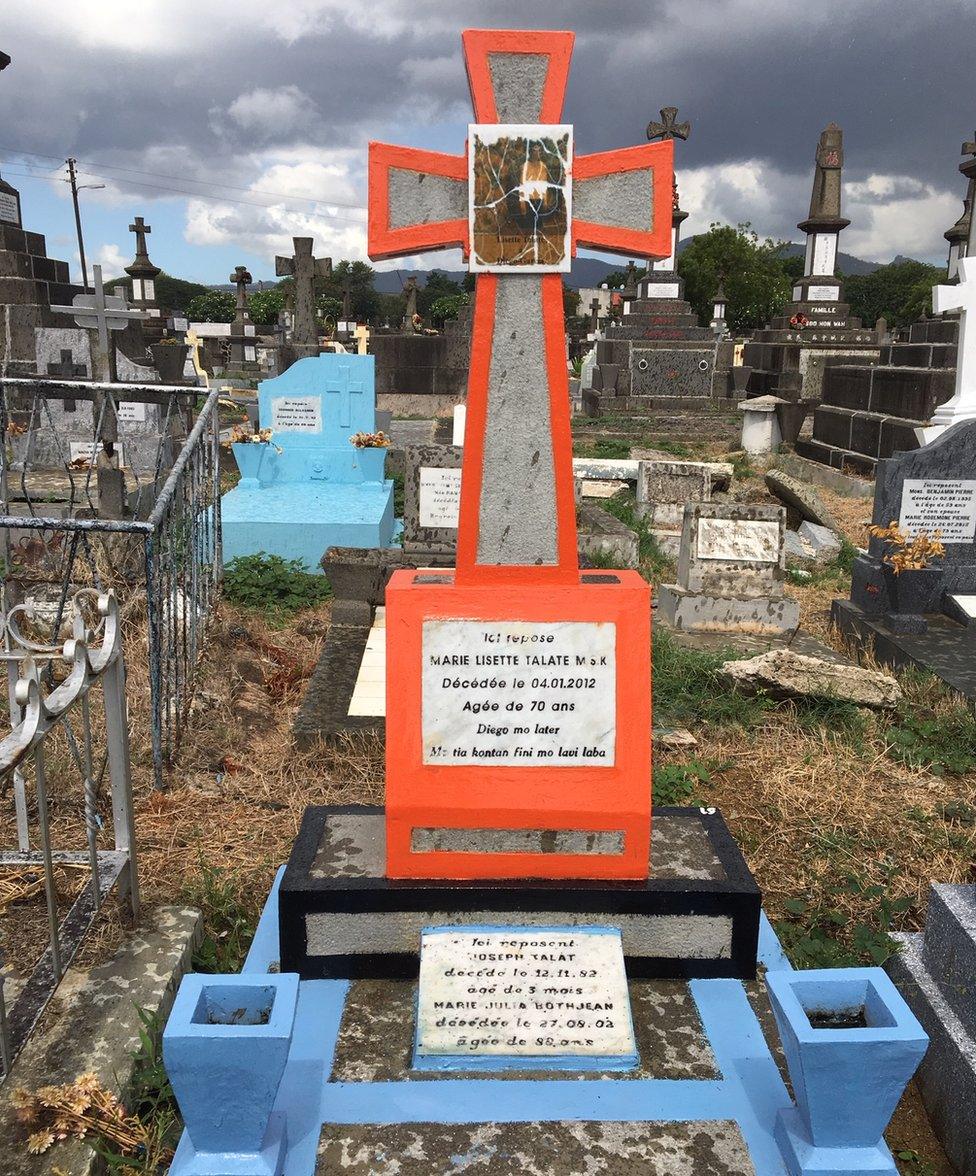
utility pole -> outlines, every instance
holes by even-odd
[[[71,188],[77,235],[84,291],[88,292],[88,281],[81,220],[75,169],[76,161],[73,157],[66,161],[69,173],[69,181]]]

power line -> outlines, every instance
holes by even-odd
[[[228,203],[268,209],[271,205],[255,201],[244,200],[240,198],[211,193],[193,192],[178,188],[147,183],[140,181],[127,181],[130,186],[182,195],[192,198],[219,203]],[[49,182],[56,177],[25,173],[21,173],[5,170],[3,175]],[[359,218],[345,215],[338,213],[318,213],[323,219],[347,221],[351,223],[361,223]],[[337,207],[328,201],[317,201],[312,198],[284,196],[280,198],[286,202],[297,200],[305,200],[324,207]],[[98,179],[114,179],[85,169],[85,175]],[[340,205],[339,207],[358,207],[351,205]],[[309,210],[296,210],[308,213]]]
[[[93,168],[100,168],[104,171],[116,171],[128,174],[148,176],[152,178],[168,180],[176,179],[196,184],[205,184],[215,188],[225,188],[229,190],[267,196],[275,199],[298,200],[340,208],[361,209],[361,205],[342,201],[324,200],[291,194],[277,193],[209,180],[199,180],[188,177],[124,168],[114,165],[109,165],[76,160],[89,174],[102,179],[110,178],[89,170]],[[0,146],[0,151],[11,155],[29,158],[46,159],[62,162],[61,157],[39,153],[28,152]]]

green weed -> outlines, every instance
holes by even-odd
[[[899,707],[897,720],[885,733],[889,756],[916,769],[925,769],[936,775],[965,775],[976,771],[976,721],[961,704],[947,710],[920,712],[915,701],[903,701]]]
[[[897,916],[909,909],[913,900],[909,897],[891,900],[882,885],[866,887],[853,875],[849,875],[839,884],[827,887],[820,905],[814,905],[799,899],[789,899],[784,905],[788,916],[775,922],[774,927],[784,949],[796,968],[880,966],[900,948],[889,933]],[[852,925],[849,917],[831,901],[850,894],[857,895],[861,905],[871,903],[871,913],[864,919]]]
[[[738,726],[749,728],[759,723],[765,714],[774,707],[773,701],[763,696],[747,696],[732,689],[718,677],[718,668],[736,654],[731,650],[707,652],[681,646],[667,631],[657,630],[653,644],[653,695],[655,719],[659,725],[672,726],[707,723],[719,726]]]
[[[281,557],[260,552],[253,555],[236,557],[224,570],[224,595],[230,602],[244,607],[257,609],[278,617],[288,616],[303,609],[316,606],[331,595],[331,588],[323,576],[310,574],[299,560],[286,561]]]
[[[203,940],[193,956],[193,970],[198,972],[217,973],[235,973],[241,970],[256,929],[258,912],[249,908],[241,896],[248,891],[247,883],[237,872],[221,867],[208,865],[201,859],[198,876],[187,883],[183,895],[185,902],[202,910],[204,926]]]

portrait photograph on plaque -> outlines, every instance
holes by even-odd
[[[498,125],[469,125],[469,211],[471,242],[469,268],[474,272],[503,272],[515,269],[526,273],[569,272],[571,261],[570,221],[571,197],[572,127],[565,125]]]

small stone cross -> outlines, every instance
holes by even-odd
[[[101,265],[93,265],[93,282],[94,292],[75,295],[71,306],[55,305],[50,306],[51,312],[72,315],[77,326],[94,330],[97,334],[96,367],[102,380],[115,381],[115,364],[114,349],[110,342],[110,332],[124,329],[129,320],[141,320],[151,317],[145,311],[130,309],[122,295],[105,295]]]
[[[60,361],[56,364],[50,362],[47,366],[47,374],[57,376],[65,380],[77,377],[85,377],[87,373],[87,368],[85,364],[74,364],[71,349],[60,349]]]
[[[313,253],[313,239],[309,237],[293,237],[294,253],[293,257],[276,256],[276,276],[292,276],[294,280],[293,299],[292,342],[298,346],[317,349],[318,335],[315,312],[315,277],[330,277],[332,272],[332,258],[314,258]]]
[[[662,140],[672,140],[676,138],[687,140],[691,132],[691,121],[676,122],[678,107],[666,107],[659,110],[661,121],[652,120],[647,127],[647,137],[649,141]]]
[[[235,284],[237,291],[237,318],[249,322],[249,313],[247,307],[247,286],[253,282],[252,276],[245,266],[238,265],[230,276],[229,281]]]
[[[135,217],[133,223],[128,226],[130,232],[136,234],[136,256],[147,256],[146,235],[152,232],[151,227],[144,223],[144,219],[141,215]]]
[[[590,303],[591,319],[591,330],[595,333],[598,329],[598,319],[600,308],[600,301],[598,297],[594,297]]]
[[[325,388],[326,396],[330,398],[338,398],[339,422],[341,428],[351,428],[352,414],[352,396],[364,396],[367,390],[365,382],[359,375],[351,376],[351,369],[348,363],[338,365],[338,375],[330,378],[339,386]]]

